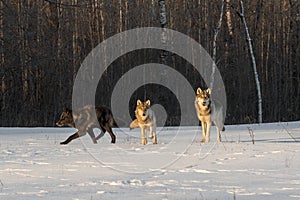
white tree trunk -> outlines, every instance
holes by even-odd
[[[229,33],[230,37],[231,36],[233,35],[233,31],[231,18],[230,5],[230,0],[226,0],[226,13],[227,25]]]
[[[241,12],[242,13],[239,13],[245,28],[250,53],[253,67],[254,75],[256,83],[257,92],[258,98],[258,122],[261,123],[262,123],[262,101],[260,84],[258,75],[257,70],[256,62],[254,54],[250,36],[246,21],[245,16],[245,14],[243,2],[244,1],[240,0]]]
[[[222,22],[224,11],[224,0],[221,0],[222,2],[221,10],[220,15],[219,21],[214,33],[213,48],[213,58],[212,56],[213,62],[211,78],[210,86],[209,86],[211,90],[213,90],[214,78],[216,66],[216,55],[217,49],[216,51],[217,46],[216,44],[217,38],[219,31],[221,28]]]
[[[161,34],[161,42],[164,44],[162,45],[166,45],[167,36],[166,35],[166,23],[167,25],[166,10],[165,1],[163,0],[158,0],[159,5],[160,9],[160,19],[159,17],[160,21],[161,27],[163,30]],[[162,49],[161,56],[162,63],[166,63],[167,52],[163,50]]]

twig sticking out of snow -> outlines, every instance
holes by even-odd
[[[249,127],[247,127],[251,138],[252,140],[253,145],[255,143],[253,130]]]
[[[298,142],[296,138],[292,135],[286,127],[287,126],[284,126],[281,122],[280,124],[290,137],[296,142]]]
[[[285,160],[285,164],[286,168],[290,168],[292,164],[292,160],[294,159],[295,155],[294,154],[290,156],[287,156]]]
[[[236,192],[234,190],[233,195],[233,199],[236,200]]]
[[[2,181],[0,179],[1,189],[1,193],[3,190],[4,185]]]

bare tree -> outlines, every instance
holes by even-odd
[[[232,22],[231,18],[230,5],[230,0],[226,0],[226,13],[227,25],[230,36],[234,35],[233,34]]]
[[[258,101],[258,122],[261,123],[262,123],[262,100],[260,83],[257,70],[256,62],[253,50],[252,41],[250,36],[248,27],[246,21],[245,16],[245,12],[243,2],[244,1],[240,0],[240,3],[241,11],[239,14],[239,15],[241,18],[244,25],[245,30],[248,43],[251,59],[255,78],[257,91]]]
[[[187,35],[196,40],[209,52],[217,65],[225,83],[228,101],[226,123],[242,123],[300,120],[300,114],[300,68],[300,0],[265,1],[259,0],[246,1],[218,0],[216,4],[210,0],[176,0],[172,1],[160,0],[118,0],[114,1],[98,0],[85,1],[75,0],[0,0],[0,126],[53,126],[57,112],[61,110],[63,106],[70,106],[72,101],[72,90],[73,82],[80,65],[93,47],[110,37],[120,32],[139,27],[158,26],[175,30]],[[119,78],[133,66],[151,62],[162,62],[183,74],[195,88],[205,84],[192,65],[179,56],[164,51],[144,49],[126,54],[112,63],[98,85],[99,89],[96,96],[100,99],[98,104],[110,105],[110,94]],[[156,89],[154,97],[159,97],[158,102],[166,106],[166,110],[173,109],[176,102],[166,94],[166,90]],[[168,124],[175,125],[180,114],[180,108],[168,116]],[[162,31],[161,43],[165,42],[165,36]],[[238,13],[238,17],[233,17],[234,10]],[[104,60],[106,56],[104,51]]]
[[[163,30],[161,34],[161,41],[165,46],[166,42],[166,30],[165,30],[167,22],[166,13],[166,8],[165,1],[163,0],[158,0],[158,2],[160,10],[160,17],[159,19],[161,27]],[[165,50],[162,50],[161,55],[161,59],[163,63],[166,63],[166,59],[167,53]]]
[[[219,32],[221,28],[223,16],[224,10],[224,0],[220,0],[222,1],[221,7],[220,16],[217,27],[216,28],[214,33],[213,46],[213,57],[212,55],[213,63],[211,77],[210,87],[212,91],[213,89],[214,79],[216,64],[217,45],[217,39]]]

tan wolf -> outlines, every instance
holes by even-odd
[[[132,121],[130,125],[130,129],[140,127],[141,130],[142,142],[143,145],[147,144],[147,137],[146,139],[147,134],[146,134],[148,127],[150,130],[149,138],[153,140],[153,144],[157,144],[156,129],[156,119],[154,113],[150,108],[150,100],[148,100],[145,102],[143,102],[139,100],[137,100],[137,104],[135,112],[136,119]]]
[[[222,119],[223,121],[223,112],[222,105],[217,101],[211,101],[210,94],[211,96],[211,91],[209,88],[206,90],[202,91],[201,88],[198,88],[196,93],[195,106],[197,114],[198,117],[201,122],[202,130],[202,134],[203,136],[201,142],[209,142],[210,140],[210,134],[211,122],[214,122],[215,125],[217,130],[217,141],[221,143],[221,139],[220,130],[225,131],[224,125]]]
[[[62,113],[59,120],[56,124],[58,127],[65,126],[75,127],[79,130],[69,137],[63,142],[59,143],[63,145],[67,144],[73,140],[86,134],[87,133],[89,134],[94,143],[103,136],[106,131],[110,134],[111,138],[111,143],[115,143],[116,137],[113,132],[111,128],[117,126],[111,112],[108,108],[104,107],[84,106],[84,107],[73,112],[69,109],[66,108]],[[96,138],[92,128],[100,128],[101,132]],[[93,115],[95,112],[96,116],[94,118]]]

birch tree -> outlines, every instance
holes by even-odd
[[[260,83],[258,75],[256,62],[253,50],[252,41],[251,37],[250,36],[248,27],[246,21],[245,16],[245,12],[244,5],[242,0],[240,0],[240,3],[241,11],[239,14],[240,17],[243,23],[245,29],[247,41],[248,41],[249,50],[251,58],[254,74],[256,85],[258,100],[258,122],[261,123],[262,123],[262,100]]]
[[[217,27],[216,28],[214,33],[213,46],[213,58],[212,56],[213,61],[212,72],[211,76],[210,89],[213,90],[214,78],[216,66],[216,62],[217,46],[217,39],[219,32],[221,28],[223,16],[224,10],[224,0],[221,0],[222,2],[220,14],[220,16]]]
[[[158,0],[158,2],[160,10],[160,16],[159,14],[160,18],[159,19],[161,27],[163,30],[161,34],[161,41],[165,46],[166,42],[166,30],[165,30],[167,22],[166,13],[166,8],[165,1],[163,0]],[[161,55],[162,64],[163,63],[167,62],[166,61],[167,52],[164,50],[162,50]]]
[[[232,21],[231,19],[230,4],[230,0],[226,0],[226,13],[227,25],[230,37],[231,36],[233,35]]]
[[[231,124],[260,122],[289,121],[300,119],[300,67],[300,0],[267,1],[257,0],[248,1],[220,0],[215,1],[207,0],[185,0],[181,1],[151,0],[118,0],[114,1],[98,0],[87,1],[77,0],[0,0],[0,126],[53,126],[56,116],[63,106],[71,106],[73,80],[80,65],[93,47],[110,37],[120,32],[135,28],[158,26],[163,30],[167,27],[180,32],[196,40],[211,54],[223,77],[228,99],[226,123]],[[99,104],[110,105],[110,95],[117,80],[132,66],[152,62],[160,62],[177,70],[188,79],[193,87],[204,86],[204,82],[191,65],[177,55],[160,50],[150,50],[146,49],[128,53],[108,67],[108,71],[103,77],[104,82],[99,81],[99,95]],[[174,109],[174,100],[163,90],[155,90],[156,97],[163,97],[158,101],[165,106],[166,110]],[[176,125],[180,110],[173,110],[166,124]],[[162,30],[160,43],[166,42],[166,36]],[[206,86],[210,86],[210,79]],[[239,14],[234,17],[235,12]]]

